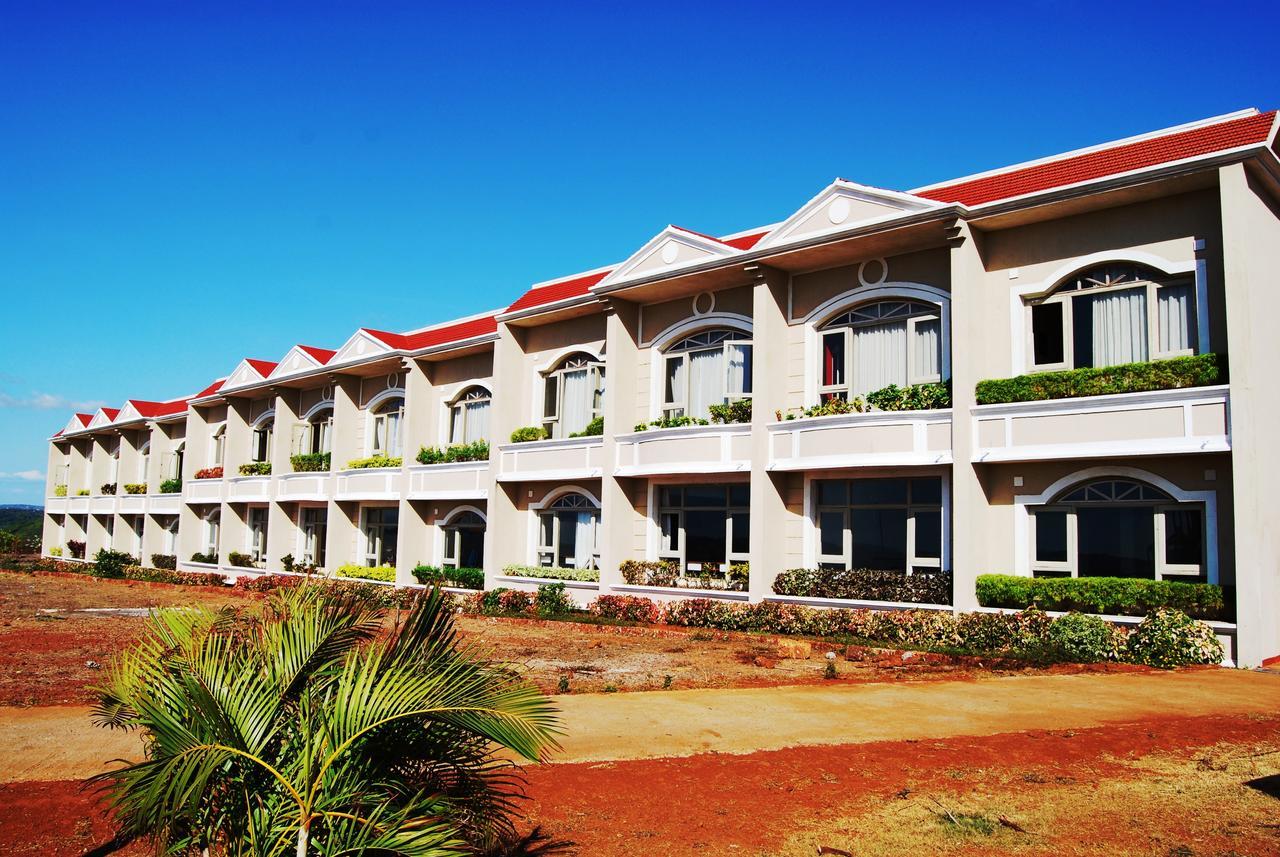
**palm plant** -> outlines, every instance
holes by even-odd
[[[151,837],[162,854],[285,855],[377,854],[416,857],[482,852],[511,837],[522,774],[513,759],[537,759],[556,746],[557,716],[549,700],[527,681],[456,638],[448,598],[434,589],[382,633],[388,611],[311,586],[272,596],[259,615],[205,609],[156,611],[142,640],[112,663],[93,715],[98,725],[143,731],[146,759],[92,778],[106,789],[124,838]]]

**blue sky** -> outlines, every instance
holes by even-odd
[[[20,4],[7,0],[0,17],[0,324],[0,502],[41,502],[47,438],[79,406],[192,393],[248,356],[277,360],[294,342],[335,347],[360,325],[403,330],[507,304],[530,283],[621,260],[669,222],[719,235],[784,218],[835,176],[901,189],[1250,106],[1280,107],[1275,4],[1150,4],[1025,2],[1005,6],[826,3],[643,4],[270,4],[270,10],[232,4]]]

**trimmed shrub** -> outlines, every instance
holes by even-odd
[[[255,562],[251,556],[240,552],[233,551],[228,554],[228,562],[231,566],[239,568],[256,568]]]
[[[1006,379],[982,380],[976,386],[977,404],[993,404],[1044,400],[1195,387],[1223,383],[1225,379],[1225,363],[1216,353],[1098,368],[1089,368],[1028,374]]]
[[[106,483],[100,486],[100,493],[104,495],[115,495],[117,492],[117,483]]]
[[[679,574],[679,566],[677,562],[670,560],[644,561],[631,560],[626,560],[619,564],[619,570],[625,582],[631,585],[641,585],[673,587]]]
[[[328,472],[331,468],[331,452],[305,453],[291,456],[290,462],[294,472]]]
[[[353,598],[375,606],[402,609],[411,606],[422,594],[422,590],[384,586],[379,584],[350,580],[309,579],[290,575],[265,575],[238,578],[235,585],[236,590],[251,592],[270,592],[278,589],[308,586],[325,588],[326,592],[340,598]]]
[[[534,597],[528,592],[503,588],[480,592],[470,597],[464,609],[485,615],[516,614],[528,613],[534,604]]]
[[[1095,616],[1072,612],[1055,620],[1049,628],[1046,642],[1053,652],[1065,660],[1084,663],[1119,660],[1125,645],[1126,636],[1123,631]]]
[[[179,478],[170,478],[161,482],[159,488],[160,493],[168,494],[169,493],[179,493],[182,489],[182,480]]]
[[[702,563],[701,571],[695,575],[681,575],[679,563],[670,560],[644,561],[628,560],[619,565],[619,570],[627,584],[671,588],[696,588],[729,591],[746,591],[749,577],[749,563],[733,563],[726,574],[717,563]]]
[[[1223,647],[1208,624],[1193,619],[1185,613],[1176,609],[1160,608],[1144,618],[1128,639],[1127,650],[1129,659],[1134,662],[1164,669],[1193,664],[1220,664],[1224,655]]]
[[[536,441],[548,439],[550,435],[546,428],[542,426],[525,426],[514,430],[510,437],[511,443],[520,443]]]
[[[487,461],[490,455],[490,447],[487,441],[482,440],[467,444],[455,444],[442,449],[438,447],[421,447],[415,459],[420,463],[427,465],[443,463],[462,462]]]
[[[552,617],[573,612],[576,608],[574,602],[568,594],[564,582],[539,585],[534,601],[534,610],[539,616]]]
[[[865,412],[868,408],[865,402],[860,396],[847,399],[837,396],[832,396],[818,404],[805,409],[799,414],[792,412],[787,413],[785,419],[790,420],[806,418],[840,415]]]
[[[650,624],[655,624],[662,620],[662,610],[656,602],[643,597],[623,595],[602,595],[593,601],[589,608],[592,614],[602,618],[617,621]]]
[[[60,547],[52,547],[49,551],[50,556],[55,557],[63,557],[63,549]]]
[[[222,479],[224,474],[223,467],[219,466],[215,467],[204,468],[197,471],[193,476],[197,479]]]
[[[903,388],[892,384],[886,387],[867,394],[866,398],[867,404],[880,411],[909,411],[951,408],[951,391],[949,382],[911,385]]]
[[[647,423],[639,423],[634,428],[634,432],[642,432],[651,429],[677,428],[691,426],[704,426],[710,424],[708,420],[685,416],[658,419]]]
[[[68,540],[66,544],[72,558],[83,559],[86,551],[86,542],[79,540]]]
[[[484,590],[485,575],[484,568],[459,568],[431,566],[419,564],[411,571],[415,578],[424,585],[448,585],[467,589]]]
[[[1229,614],[1223,587],[1218,585],[1132,578],[1085,577],[1081,578],[1040,578],[1006,575],[980,575],[976,583],[976,592],[980,605],[990,607],[1023,608],[1034,604],[1044,610],[1121,615],[1144,615],[1162,607],[1176,608],[1198,619],[1219,619]]]
[[[190,561],[196,563],[209,564],[218,565],[218,555],[212,552],[207,553],[196,552],[192,554]]]
[[[128,483],[123,486],[126,494],[133,495],[143,495],[148,493],[148,487],[146,483]]]
[[[396,577],[396,568],[392,566],[382,566],[370,567],[357,564],[347,564],[339,567],[335,573],[340,576],[345,577],[359,578],[387,582],[394,582]]]
[[[861,569],[790,569],[777,575],[772,589],[778,595],[933,604],[952,604],[952,579],[950,573],[940,572],[934,573],[918,572],[908,575],[902,572]]]
[[[604,419],[602,415],[591,420],[583,430],[579,432],[571,433],[568,437],[579,437],[602,436],[604,432]]]
[[[272,471],[272,466],[270,462],[250,462],[239,465],[238,470],[241,476],[261,476],[270,475]]]
[[[152,564],[155,569],[164,570],[176,570],[176,564],[177,560],[176,555],[170,555],[157,553],[151,555]]]
[[[123,570],[123,577],[130,580],[188,586],[199,586],[224,587],[226,583],[222,575],[214,573],[187,573],[157,568],[149,568],[137,565],[128,565]]]
[[[709,406],[711,422],[719,424],[732,424],[749,423],[752,419],[752,399],[746,398],[727,403],[716,403]]]
[[[508,576],[524,577],[553,580],[563,580],[587,582],[599,582],[599,569],[587,569],[518,565],[513,564],[503,567],[503,573]]]
[[[80,489],[76,491],[76,496],[90,496],[91,493],[89,489],[85,488],[86,489]]]
[[[103,578],[123,578],[125,566],[138,565],[138,559],[126,553],[102,548],[95,555],[93,565],[88,572],[93,576]]]
[[[68,492],[68,486],[64,484],[56,485],[54,489],[54,497],[66,497]]]
[[[346,465],[347,469],[366,469],[389,468],[397,468],[401,467],[403,463],[403,459],[399,457],[390,457],[381,455],[364,458],[350,460]]]

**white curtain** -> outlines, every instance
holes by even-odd
[[[490,404],[489,400],[466,402],[466,429],[464,443],[473,443],[487,438],[488,432],[488,419]]]
[[[557,436],[566,437],[573,433],[582,431],[590,420],[593,392],[590,388],[589,371],[586,368],[563,373],[563,398]]]
[[[724,402],[725,367],[724,351],[721,347],[711,350],[694,351],[689,354],[690,362],[690,378],[687,415],[694,418],[708,419],[710,415],[709,405]]]
[[[593,559],[595,514],[588,512],[579,512],[576,517],[574,549],[574,568],[589,568]]]
[[[1093,342],[1092,365],[1096,367],[1106,367],[1148,360],[1146,301],[1146,289],[1136,289],[1102,294],[1085,298],[1091,305],[1091,315],[1093,327]]]
[[[668,357],[666,361],[666,385],[665,396],[666,402],[679,404],[685,402],[686,396],[686,380],[685,361],[683,355],[677,355],[672,357]]]
[[[398,410],[387,413],[387,440],[386,453],[388,456],[395,457],[400,455],[400,425],[402,412]]]
[[[752,345],[739,345],[729,344],[728,349],[728,371],[726,391],[728,395],[734,396],[751,393],[752,363]]]
[[[936,319],[923,319],[915,321],[912,349],[913,370],[915,378],[922,379],[940,377],[940,321]]]
[[[1186,284],[1161,287],[1158,292],[1158,328],[1161,352],[1172,352],[1193,349],[1192,334],[1194,307],[1192,284]]]
[[[451,412],[451,421],[449,438],[451,443],[459,443],[464,442],[463,433],[463,419],[464,405],[459,404],[452,407]]]
[[[852,395],[864,395],[892,384],[903,386],[907,385],[907,323],[903,321],[894,323],[852,328]]]

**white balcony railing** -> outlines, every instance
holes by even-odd
[[[973,408],[974,462],[1026,461],[1102,457],[1119,457],[1229,451],[1230,444],[1229,387],[1217,386],[1043,401],[978,406]]]
[[[183,482],[183,497],[186,502],[195,503],[214,503],[221,502],[225,497],[225,482],[223,478],[190,479]]]
[[[454,462],[429,465],[412,465],[407,468],[408,498],[423,500],[460,500],[465,499],[484,500],[488,495],[489,460],[470,462]]]
[[[569,480],[599,478],[603,472],[602,437],[581,437],[507,444],[497,448],[499,459],[499,481]]]
[[[272,499],[272,476],[255,475],[231,477],[226,480],[226,489],[225,498],[232,502],[263,502]]]
[[[805,418],[769,424],[770,469],[787,471],[856,466],[899,466],[948,464],[952,462],[951,410],[878,412]]]
[[[617,435],[617,461],[615,474],[619,476],[643,476],[688,473],[728,473],[749,471],[751,464],[751,424],[693,426],[650,430]]]
[[[399,499],[403,492],[404,472],[403,468],[368,468],[339,471],[335,475],[335,499],[347,501]]]
[[[330,471],[315,471],[284,474],[274,477],[275,485],[276,499],[282,501],[322,501],[330,499],[334,492],[335,479]]]

